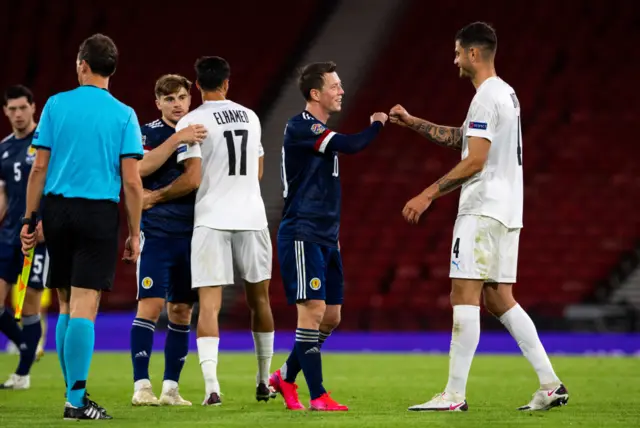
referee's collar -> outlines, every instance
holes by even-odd
[[[95,86],[97,85],[87,84],[83,84],[85,85],[81,85],[81,87],[91,87],[102,90],[109,92],[107,88],[102,88]]]

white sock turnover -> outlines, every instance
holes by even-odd
[[[560,382],[554,371],[550,361],[540,340],[535,326],[532,320],[520,305],[518,303],[499,318],[501,322],[507,329],[516,341],[523,354],[533,367],[539,378],[540,384],[542,389],[551,389],[558,386]]]
[[[257,360],[258,364],[257,383],[263,383],[267,386],[270,373],[270,368],[274,350],[274,332],[252,332]]]
[[[172,380],[165,380],[163,381],[162,390],[162,394],[167,394],[173,390],[177,389],[178,387],[178,383]]]
[[[207,397],[213,392],[220,394],[220,388],[217,376],[218,352],[220,337],[202,337],[197,339],[197,344],[199,359],[205,383],[205,388]]]
[[[134,392],[136,392],[144,388],[151,388],[151,383],[149,379],[141,379],[139,380],[134,382]]]
[[[474,355],[479,342],[480,334],[480,307],[471,305],[455,305],[453,308],[453,320],[452,337],[450,349],[450,361],[448,382],[445,391],[448,394],[453,395],[461,399],[466,398],[466,385]]]

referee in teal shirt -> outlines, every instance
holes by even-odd
[[[85,389],[95,341],[94,324],[101,292],[112,289],[117,259],[119,216],[118,206],[121,183],[124,191],[129,230],[124,256],[126,262],[135,263],[139,254],[139,241],[143,191],[137,163],[143,154],[140,126],[134,110],[120,102],[108,92],[109,78],[115,73],[118,57],[117,47],[109,37],[97,33],[80,44],[76,67],[80,87],[50,97],[44,108],[32,142],[37,152],[28,182],[26,212],[21,233],[24,252],[36,245],[36,234],[29,234],[27,225],[32,212],[36,212],[43,194],[42,222],[50,259],[48,287],[57,289],[60,303],[60,314],[56,329],[56,347],[67,387],[64,419],[111,419],[106,410],[87,398]]]

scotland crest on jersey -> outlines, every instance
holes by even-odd
[[[27,148],[26,160],[25,158],[26,163],[32,165],[35,159],[36,153],[36,148],[30,145],[28,149]]]

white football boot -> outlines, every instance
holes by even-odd
[[[10,375],[7,381],[0,385],[0,389],[26,390],[30,388],[30,375],[20,376],[14,373]]]
[[[137,384],[132,399],[132,406],[159,406],[159,401],[153,392],[151,384],[149,380],[141,380],[136,382]]]
[[[566,405],[569,399],[569,395],[567,390],[563,384],[560,385],[552,389],[540,389],[535,392],[531,401],[527,405],[519,407],[518,410],[525,411],[533,411],[548,410],[555,407]]]
[[[182,398],[179,393],[179,389],[177,383],[167,384],[167,380],[163,384],[163,389],[159,401],[159,405],[176,406],[192,406],[191,402]]]
[[[457,396],[444,392],[435,395],[431,400],[424,403],[412,406],[407,409],[410,411],[468,411],[468,405],[464,397]]]

